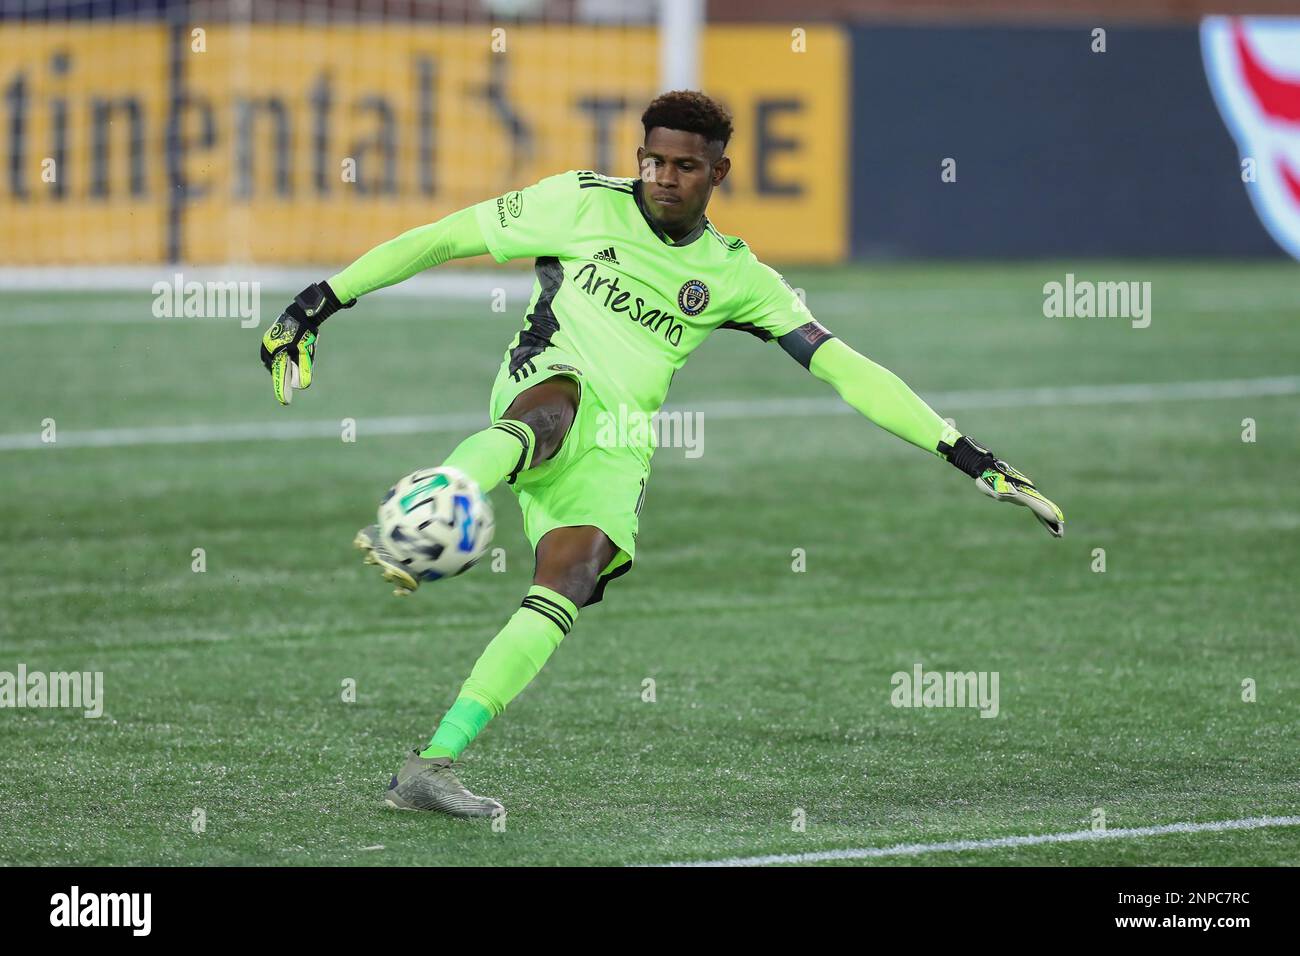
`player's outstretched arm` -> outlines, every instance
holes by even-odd
[[[817,345],[806,363],[811,373],[833,386],[847,403],[869,419],[897,436],[946,460],[974,479],[980,491],[997,500],[1007,501],[1027,507],[1054,537],[1063,536],[1064,518],[1060,508],[1040,493],[1029,478],[947,424],[896,375],[853,349],[837,338],[830,338]],[[807,348],[799,339],[795,348]],[[797,330],[789,336],[799,336],[802,330]],[[788,345],[783,335],[781,345]]]
[[[290,404],[294,388],[306,389],[311,384],[315,349],[321,323],[339,309],[352,307],[358,298],[372,291],[401,282],[417,273],[450,260],[487,254],[488,250],[472,206],[433,223],[413,229],[375,247],[327,281],[316,283],[299,293],[263,337],[260,354],[263,363],[270,372],[276,399],[282,404]]]

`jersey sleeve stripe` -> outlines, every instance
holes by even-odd
[[[729,240],[719,232],[714,225],[706,220],[706,229],[721,243],[730,250],[735,251],[745,247],[746,244],[743,239],[737,238]]]
[[[630,186],[626,188],[597,181],[586,181],[579,184],[582,189],[594,187],[604,188],[630,195],[634,192]]]

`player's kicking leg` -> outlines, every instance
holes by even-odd
[[[567,377],[556,377],[540,383],[520,393],[499,421],[462,441],[442,465],[458,469],[475,481],[485,495],[504,480],[513,480],[520,472],[550,459],[557,451],[574,419],[579,394],[577,384]],[[394,585],[397,594],[409,594],[420,584],[383,545],[377,525],[370,525],[358,531],[352,543],[365,554],[364,562],[378,566],[384,578]]]

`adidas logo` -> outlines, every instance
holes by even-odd
[[[599,251],[592,256],[593,260],[610,262],[615,264],[619,264],[613,245],[604,249]]]

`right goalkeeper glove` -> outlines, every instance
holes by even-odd
[[[275,396],[282,405],[291,404],[293,388],[308,389],[312,380],[315,347],[319,337],[319,325],[339,308],[350,308],[356,300],[343,305],[325,281],[308,287],[293,300],[263,337],[260,352],[262,362],[271,374]]]
[[[1059,538],[1063,536],[1064,516],[1060,508],[1038,491],[1032,480],[964,435],[952,445],[940,443],[939,450],[949,462],[975,479],[977,488],[989,497],[1027,507],[1053,536]]]

